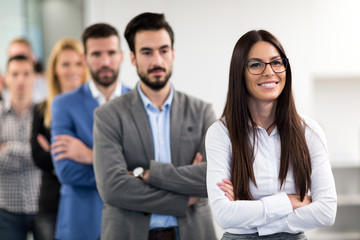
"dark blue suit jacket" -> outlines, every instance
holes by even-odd
[[[101,218],[103,203],[96,188],[93,166],[79,163],[69,159],[65,159],[58,161],[54,161],[54,165],[56,173],[61,184],[61,195],[56,230],[56,239],[61,239],[72,240],[79,239],[94,240],[100,238]],[[54,142],[54,136],[62,134],[67,134],[77,138],[90,148],[93,148],[93,111],[99,106],[97,101],[93,98],[89,87],[89,83],[87,82],[74,91],[59,95],[54,98],[51,109],[52,113],[52,119],[51,130],[52,142]],[[123,85],[122,94],[131,90]]]

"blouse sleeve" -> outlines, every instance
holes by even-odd
[[[311,174],[312,184],[311,191],[312,203],[304,207],[299,208],[290,214],[274,222],[260,226],[258,228],[259,235],[269,235],[280,231],[283,232],[295,233],[305,231],[319,227],[332,225],[335,221],[337,206],[337,200],[335,184],[328,156],[325,134],[319,125],[316,122],[312,121],[307,125],[305,134],[312,162],[312,176]]]
[[[226,127],[219,121],[216,121],[209,129],[206,136],[206,151],[208,163],[207,172],[207,187],[210,204],[214,217],[218,224],[224,229],[235,228],[243,228],[248,229],[269,224],[286,216],[293,212],[291,203],[286,193],[282,192],[256,200],[247,200],[231,201],[226,197],[224,193],[216,184],[225,178],[229,180],[230,176],[231,154],[232,154],[231,145]]]

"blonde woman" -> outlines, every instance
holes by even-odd
[[[53,98],[59,94],[73,90],[83,84],[87,79],[87,73],[86,66],[83,60],[83,55],[84,51],[81,43],[75,39],[64,38],[58,41],[55,45],[51,53],[48,63],[47,75],[48,87],[48,98],[43,102],[37,105],[34,109],[33,129],[31,141],[32,151],[32,155],[36,165],[42,169],[42,182],[39,201],[39,212],[36,221],[36,229],[39,240],[54,239],[59,197],[59,193],[60,185],[54,172],[50,151],[50,127],[51,113],[50,108]]]

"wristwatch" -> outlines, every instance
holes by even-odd
[[[134,169],[133,172],[133,176],[137,177],[138,178],[143,179],[144,175],[144,169],[142,167],[138,167]]]

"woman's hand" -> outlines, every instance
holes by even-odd
[[[235,201],[235,197],[234,190],[232,183],[229,179],[223,179],[222,182],[218,182],[217,184],[221,189],[221,190],[225,192],[225,196],[231,201]]]
[[[69,135],[58,135],[54,137],[55,141],[51,146],[52,152],[54,154],[59,154],[53,160],[58,161],[64,159],[71,159],[77,162],[87,164],[93,164],[93,153],[92,149],[88,148],[83,142],[76,138]]]
[[[288,194],[288,196],[291,202],[293,209],[294,210],[298,208],[303,207],[309,205],[312,201],[312,200],[311,196],[307,195],[306,194],[302,202],[300,199],[300,195],[298,194]]]
[[[40,134],[38,134],[37,137],[37,141],[38,143],[45,152],[49,152],[50,150],[50,144],[47,139],[46,139],[44,135]]]

